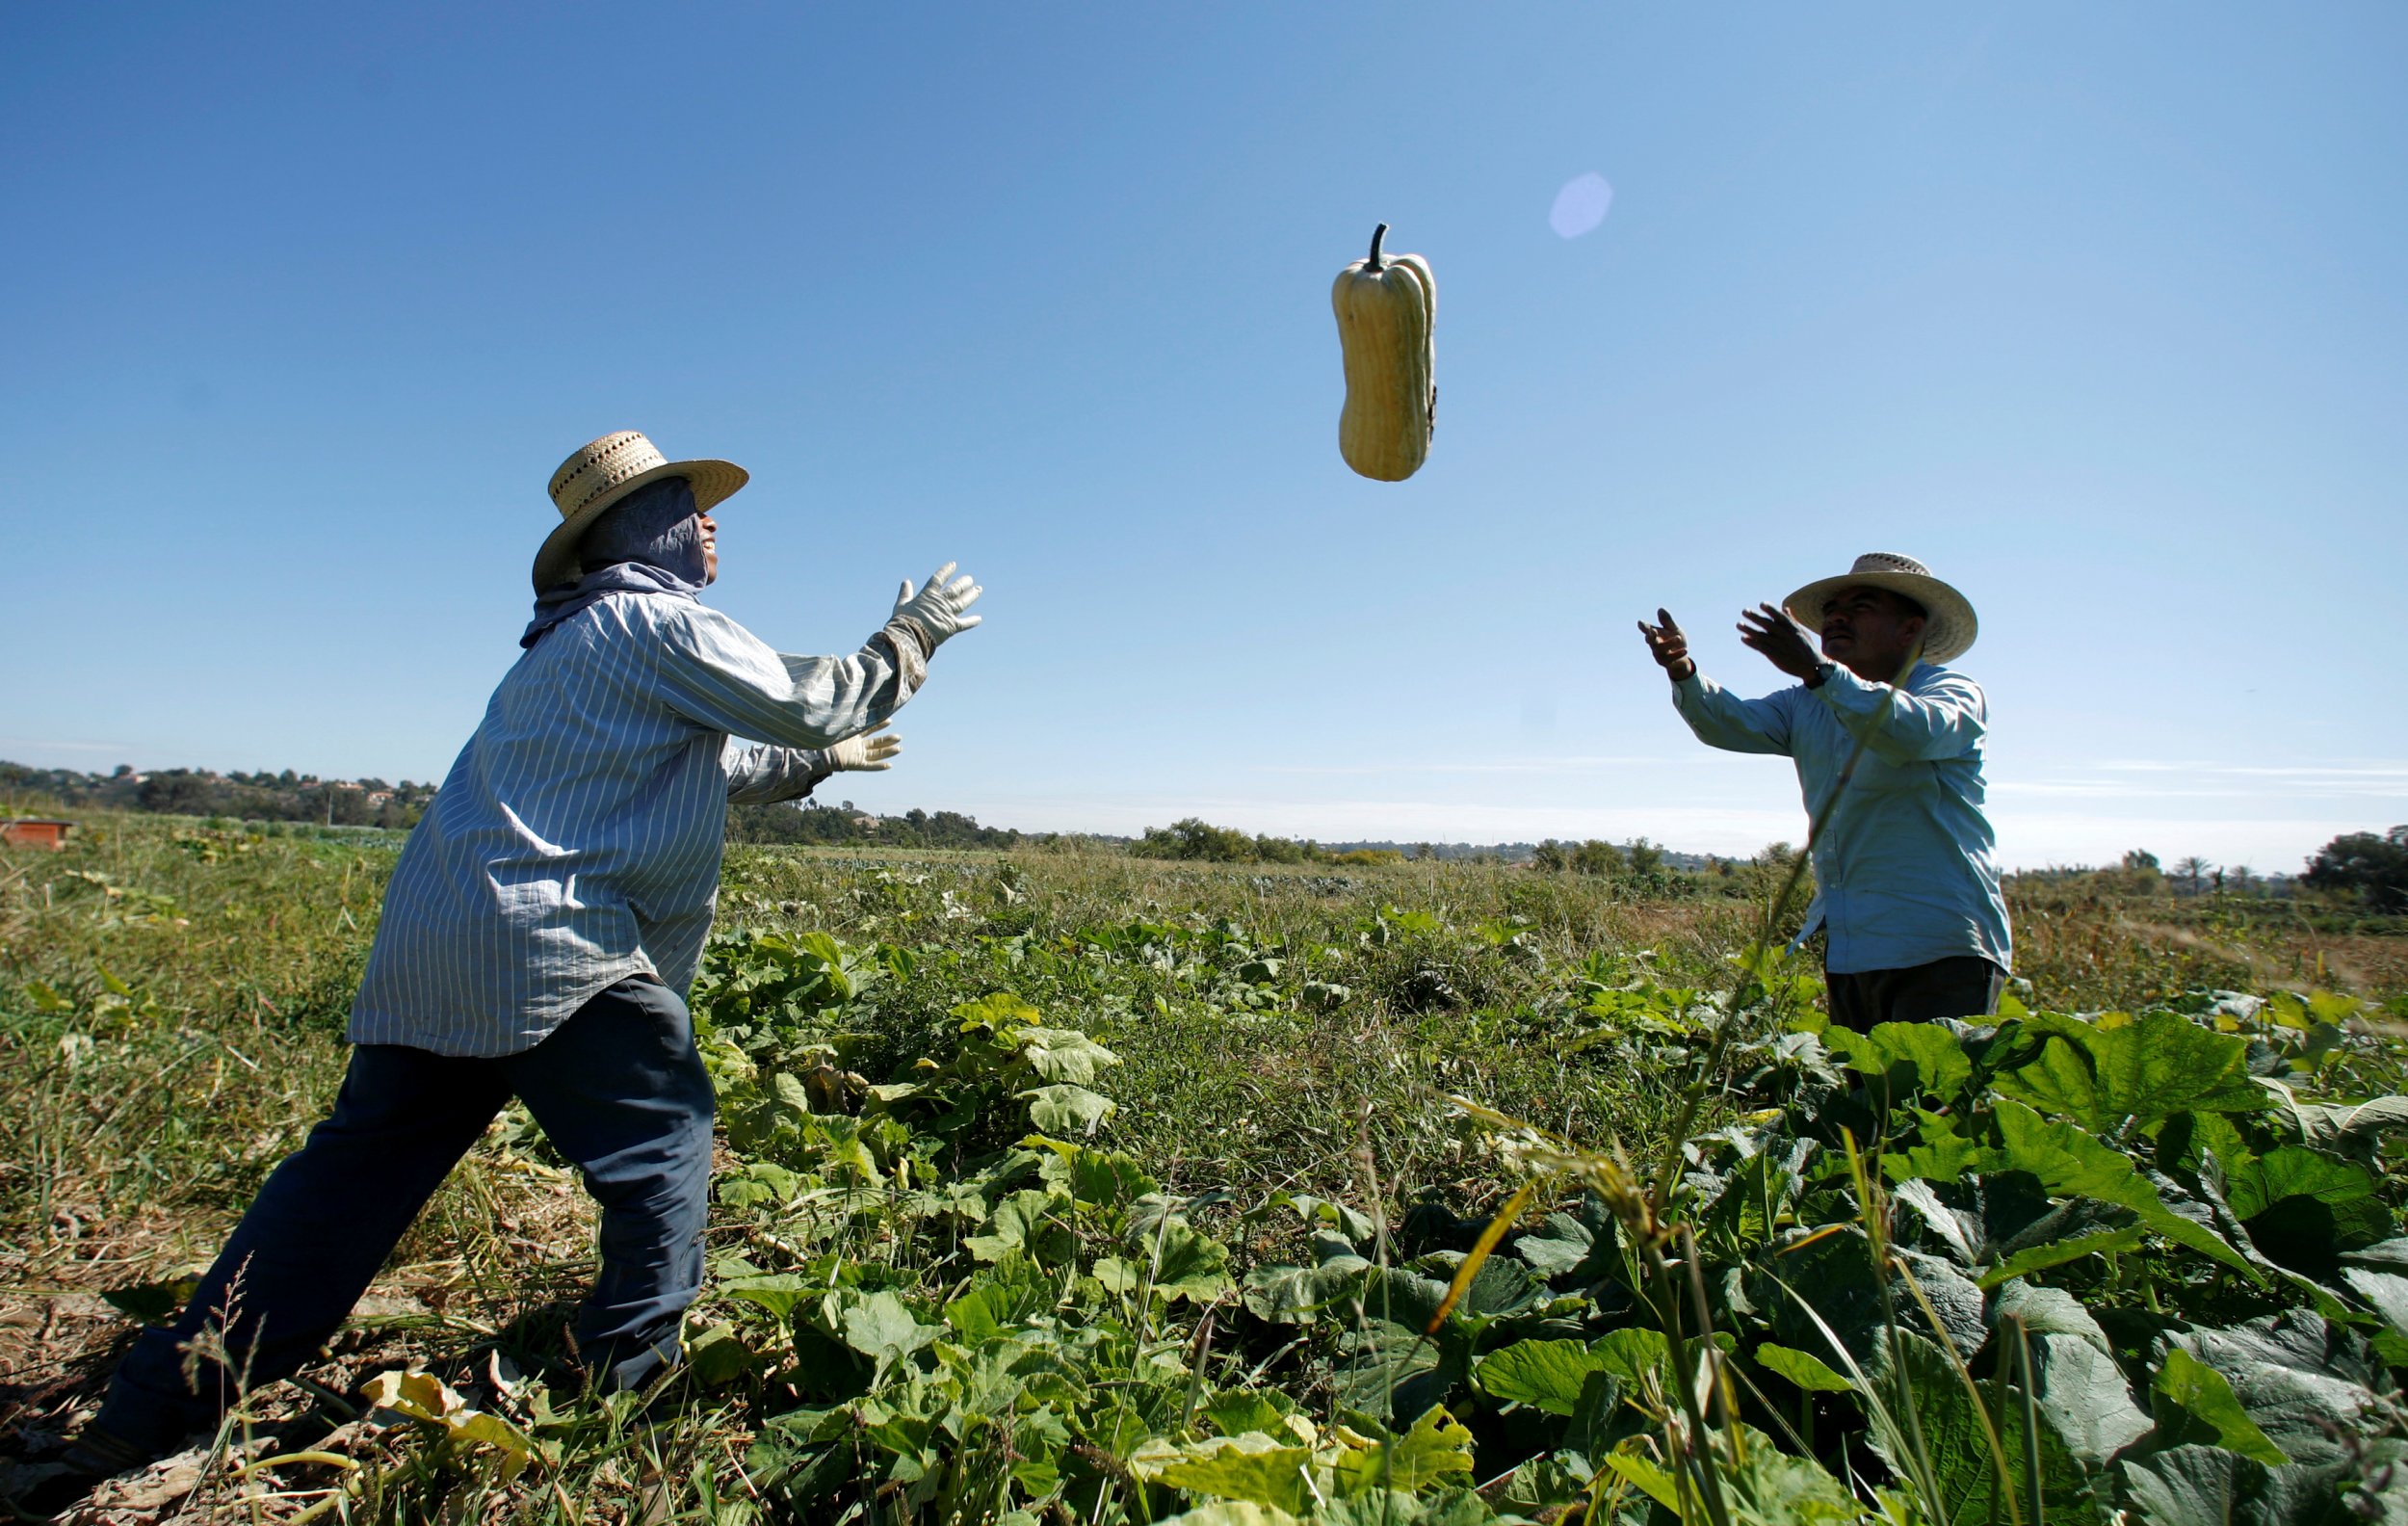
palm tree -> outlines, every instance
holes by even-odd
[[[2185,885],[2189,893],[2194,896],[2201,893],[2207,879],[2213,867],[2201,857],[2195,855],[2181,859],[2173,866],[2172,873]]]

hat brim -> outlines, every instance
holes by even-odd
[[[697,513],[709,511],[747,484],[748,471],[723,460],[709,459],[665,462],[616,485],[561,523],[540,546],[533,566],[533,584],[537,593],[577,576],[581,566],[575,550],[586,530],[608,509],[637,489],[667,477],[684,476],[692,485]]]
[[[1889,590],[1915,601],[1927,612],[1922,659],[1934,663],[1949,662],[1973,646],[1977,635],[1977,619],[1970,600],[1953,587],[1933,576],[1897,571],[1877,570],[1857,572],[1817,580],[1795,591],[1785,602],[1785,609],[1801,623],[1819,633],[1828,602],[1845,589],[1871,586]]]

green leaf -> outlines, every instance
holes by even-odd
[[[781,1320],[786,1320],[799,1303],[826,1292],[825,1283],[793,1274],[773,1274],[747,1277],[721,1283],[718,1290],[720,1295],[755,1304]]]
[[[1159,1526],[1300,1526],[1299,1518],[1288,1512],[1243,1500],[1217,1500],[1163,1520]]]
[[[1360,1292],[1372,1264],[1360,1256],[1343,1256],[1310,1267],[1271,1265],[1255,1267],[1245,1277],[1243,1300],[1248,1310],[1261,1319],[1283,1324],[1311,1324],[1333,1301],[1349,1300]]]
[[[1679,1516],[1682,1503],[1674,1476],[1648,1458],[1633,1453],[1617,1452],[1604,1458],[1605,1464],[1662,1507]]]
[[[1978,1284],[1985,1290],[2038,1271],[2069,1263],[2093,1254],[2118,1253],[2139,1248],[2145,1237],[2140,1224],[2131,1223],[2121,1227],[2098,1230],[2034,1245],[2002,1259],[1979,1277]]]
[[[1227,1273],[1229,1256],[1226,1247],[1179,1219],[1167,1221],[1153,1243],[1159,1254],[1153,1276],[1154,1295],[1173,1302],[1184,1300],[1208,1303],[1235,1286]]]
[[[1910,1332],[1886,1333],[1877,1343],[1882,1383],[1913,1428],[1939,1497],[1926,1502],[1944,1526],[1982,1526],[2007,1517],[1999,1491],[1998,1462],[1975,1399],[1952,1363],[1937,1345]],[[2081,1467],[2052,1429],[2044,1425],[2036,1435],[2045,1518],[2068,1521],[2088,1516],[2088,1481]],[[2026,1419],[2020,1393],[2010,1389],[2004,1414],[1990,1417],[2008,1463],[2007,1486],[2023,1503],[2024,1519],[2033,1518],[2025,1491]],[[1915,1457],[1899,1454],[1900,1437],[1877,1428],[1869,1438],[1902,1480],[1923,1474]],[[1986,1409],[1992,1386],[1983,1383],[1980,1403]],[[1895,1394],[1901,1381],[1907,1393],[1902,1403]]]
[[[2357,1159],[2370,1161],[2381,1139],[2387,1134],[2408,1130],[2408,1096],[2385,1095],[2358,1104],[2290,1104],[2287,1111],[2302,1144]]]
[[[1042,1014],[1037,1009],[1019,997],[1008,992],[995,992],[974,1001],[955,1006],[951,1011],[964,1033],[982,1027],[987,1027],[1007,1036],[1019,1028],[1041,1022]]]
[[[896,1294],[883,1291],[866,1295],[846,1308],[840,1322],[845,1344],[874,1361],[877,1377],[882,1377],[888,1368],[944,1334],[944,1327],[922,1325]]]
[[[1423,1413],[1404,1434],[1380,1440],[1368,1448],[1340,1455],[1335,1467],[1337,1485],[1342,1495],[1357,1495],[1382,1488],[1413,1494],[1455,1477],[1469,1478],[1473,1472],[1473,1439],[1471,1433],[1442,1408],[1434,1406]]]
[[[1295,1514],[1309,1510],[1313,1497],[1307,1475],[1313,1460],[1313,1450],[1306,1446],[1247,1448],[1246,1443],[1254,1437],[1229,1439],[1208,1455],[1191,1457],[1165,1466],[1159,1475],[1161,1482],[1193,1492],[1248,1502]]]
[[[1754,1355],[1759,1364],[1803,1390],[1811,1392],[1851,1392],[1855,1386],[1850,1381],[1810,1354],[1768,1342],[1758,1345]]]
[[[686,1344],[686,1371],[694,1381],[706,1388],[723,1386],[766,1366],[766,1359],[752,1351],[733,1327],[722,1323],[706,1329]]]
[[[2132,1209],[2147,1228],[2243,1273],[2251,1281],[2264,1281],[2263,1275],[2223,1238],[2202,1224],[2175,1214],[2127,1157],[2069,1123],[2048,1121],[2024,1104],[2002,1098],[1993,1112],[2001,1138],[1999,1160],[2006,1169],[2029,1171],[2053,1197],[2084,1197]]]
[[[1903,1106],[1922,1093],[1946,1101],[1952,1099],[1971,1075],[1971,1063],[1953,1034],[1940,1023],[1878,1023],[1868,1033],[1859,1034],[1844,1028],[1828,1029],[1821,1040],[1849,1069],[1875,1079],[1869,1085],[1877,1094],[1886,1089],[1888,1106]]]
[[[1076,1084],[1058,1084],[1017,1092],[1016,1099],[1029,1102],[1031,1122],[1042,1132],[1052,1134],[1078,1133],[1089,1135],[1117,1108],[1113,1101]]]
[[[1998,1331],[1994,1361],[2007,1361],[2011,1320],[2023,1324],[2035,1379],[2035,1404],[2038,1411],[2075,1457],[2094,1466],[2102,1464],[2151,1430],[2152,1417],[2137,1405],[2104,1329],[2080,1302],[2062,1290],[2016,1282],[2000,1289],[1997,1300]]]
[[[1515,1238],[1512,1251],[1540,1275],[1553,1279],[1580,1273],[1592,1279],[1603,1271],[1594,1258],[1611,1251],[1613,1241],[1610,1232],[1602,1237],[1574,1215],[1560,1212],[1550,1214],[1540,1225]]]
[[[1294,1403],[1274,1390],[1244,1389],[1215,1393],[1200,1405],[1200,1411],[1222,1434],[1232,1436],[1252,1433],[1272,1435],[1284,1434],[1287,1410],[1281,1408],[1281,1402]]]
[[[2204,1523],[2279,1523],[2290,1517],[2268,1508],[2265,1468],[2220,1447],[2190,1443],[2125,1460],[2122,1469],[2133,1514],[2143,1526],[2200,1526]]]
[[[2386,1404],[2369,1389],[2383,1381],[2355,1334],[2304,1309],[2290,1309],[2219,1329],[2195,1326],[2164,1337],[2166,1345],[2183,1349],[2223,1376],[2240,1407],[2273,1445],[2297,1462],[2322,1465],[2343,1455],[2335,1426],[2344,1431],[2372,1423]]]
[[[963,1245],[981,1261],[998,1262],[1009,1251],[1019,1249],[1040,1263],[1059,1265],[1069,1256],[1074,1244],[1070,1231],[1057,1217],[1067,1214],[1072,1205],[1065,1196],[1028,1188],[1011,1194],[997,1204],[982,1225],[983,1233],[966,1238]]]
[[[1050,1152],[1040,1163],[1040,1176],[1047,1184],[1067,1193],[1084,1207],[1119,1207],[1160,1190],[1160,1183],[1143,1170],[1134,1157],[1122,1151],[1106,1152],[1073,1143],[1034,1135],[1023,1144]]]
[[[1048,1082],[1091,1085],[1101,1068],[1119,1064],[1119,1057],[1077,1029],[1028,1027],[1019,1030],[1022,1056],[1035,1072]]]
[[[1768,1526],[1801,1526],[1862,1522],[1868,1517],[1845,1485],[1814,1460],[1783,1452],[1768,1434],[1744,1427],[1748,1442],[1744,1457],[1726,1466],[1724,1480],[1733,1503],[1732,1518]]]
[[[1581,1341],[1566,1339],[1536,1339],[1514,1342],[1480,1359],[1471,1372],[1474,1384],[1500,1401],[1527,1405],[1557,1415],[1570,1416],[1577,1408],[1588,1374],[1605,1370],[1605,1361]]]
[[[2129,1126],[2145,1131],[2181,1113],[2244,1113],[2270,1107],[2273,1096],[2247,1070],[2248,1040],[2215,1033],[2180,1014],[2159,1011],[2119,1025],[2107,1026],[2054,1014],[2039,1014],[2026,1020],[2024,1030],[2050,1038],[2039,1057],[1996,1081],[2000,1092],[2074,1120],[2094,1133],[2112,1133]]]
[[[2363,1297],[2395,1331],[2408,1336],[2408,1277],[2395,1273],[2352,1266],[2342,1274],[2349,1286]]]
[[[1655,1379],[1669,1360],[1669,1344],[1662,1332],[1642,1327],[1628,1327],[1601,1336],[1588,1347],[1602,1370],[1633,1386]]]
[[[1030,1319],[1052,1306],[1054,1301],[1050,1284],[1034,1276],[1012,1280],[982,1271],[972,1285],[946,1304],[942,1316],[964,1341],[976,1343],[996,1339],[1024,1327]],[[1015,1258],[1007,1265],[1025,1268],[1030,1264]]]
[[[2202,1444],[2218,1446],[2272,1468],[2290,1460],[2246,1413],[2224,1376],[2179,1347],[2171,1349],[2153,1384],[2152,1397],[2161,1436],[2168,1445]]]
[[[2276,1263],[2325,1280],[2337,1275],[2340,1252],[2363,1249],[2391,1237],[2396,1226],[2374,1176],[2359,1164],[2305,1146],[2286,1145],[2226,1164],[2224,1197],[2257,1247]]]

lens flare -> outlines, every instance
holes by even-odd
[[[1564,184],[1557,195],[1550,215],[1550,224],[1557,235],[1568,240],[1586,234],[1600,225],[1609,212],[1613,197],[1612,188],[1601,174],[1591,171],[1576,177]]]

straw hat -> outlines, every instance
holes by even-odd
[[[1819,579],[1799,589],[1784,602],[1790,614],[1810,629],[1819,631],[1828,600],[1845,589],[1868,586],[1886,589],[1916,601],[1926,613],[1923,656],[1925,661],[1942,664],[1961,654],[1973,645],[1978,630],[1972,603],[1954,588],[1933,576],[1925,566],[1908,557],[1892,553],[1868,553],[1857,558],[1848,574]]]
[[[667,476],[685,476],[691,484],[698,512],[708,511],[746,485],[748,472],[720,459],[671,461],[641,432],[621,431],[603,435],[571,454],[552,476],[548,491],[563,520],[540,547],[534,565],[534,586],[538,592],[579,575],[577,545],[585,532],[603,512],[636,489]]]

